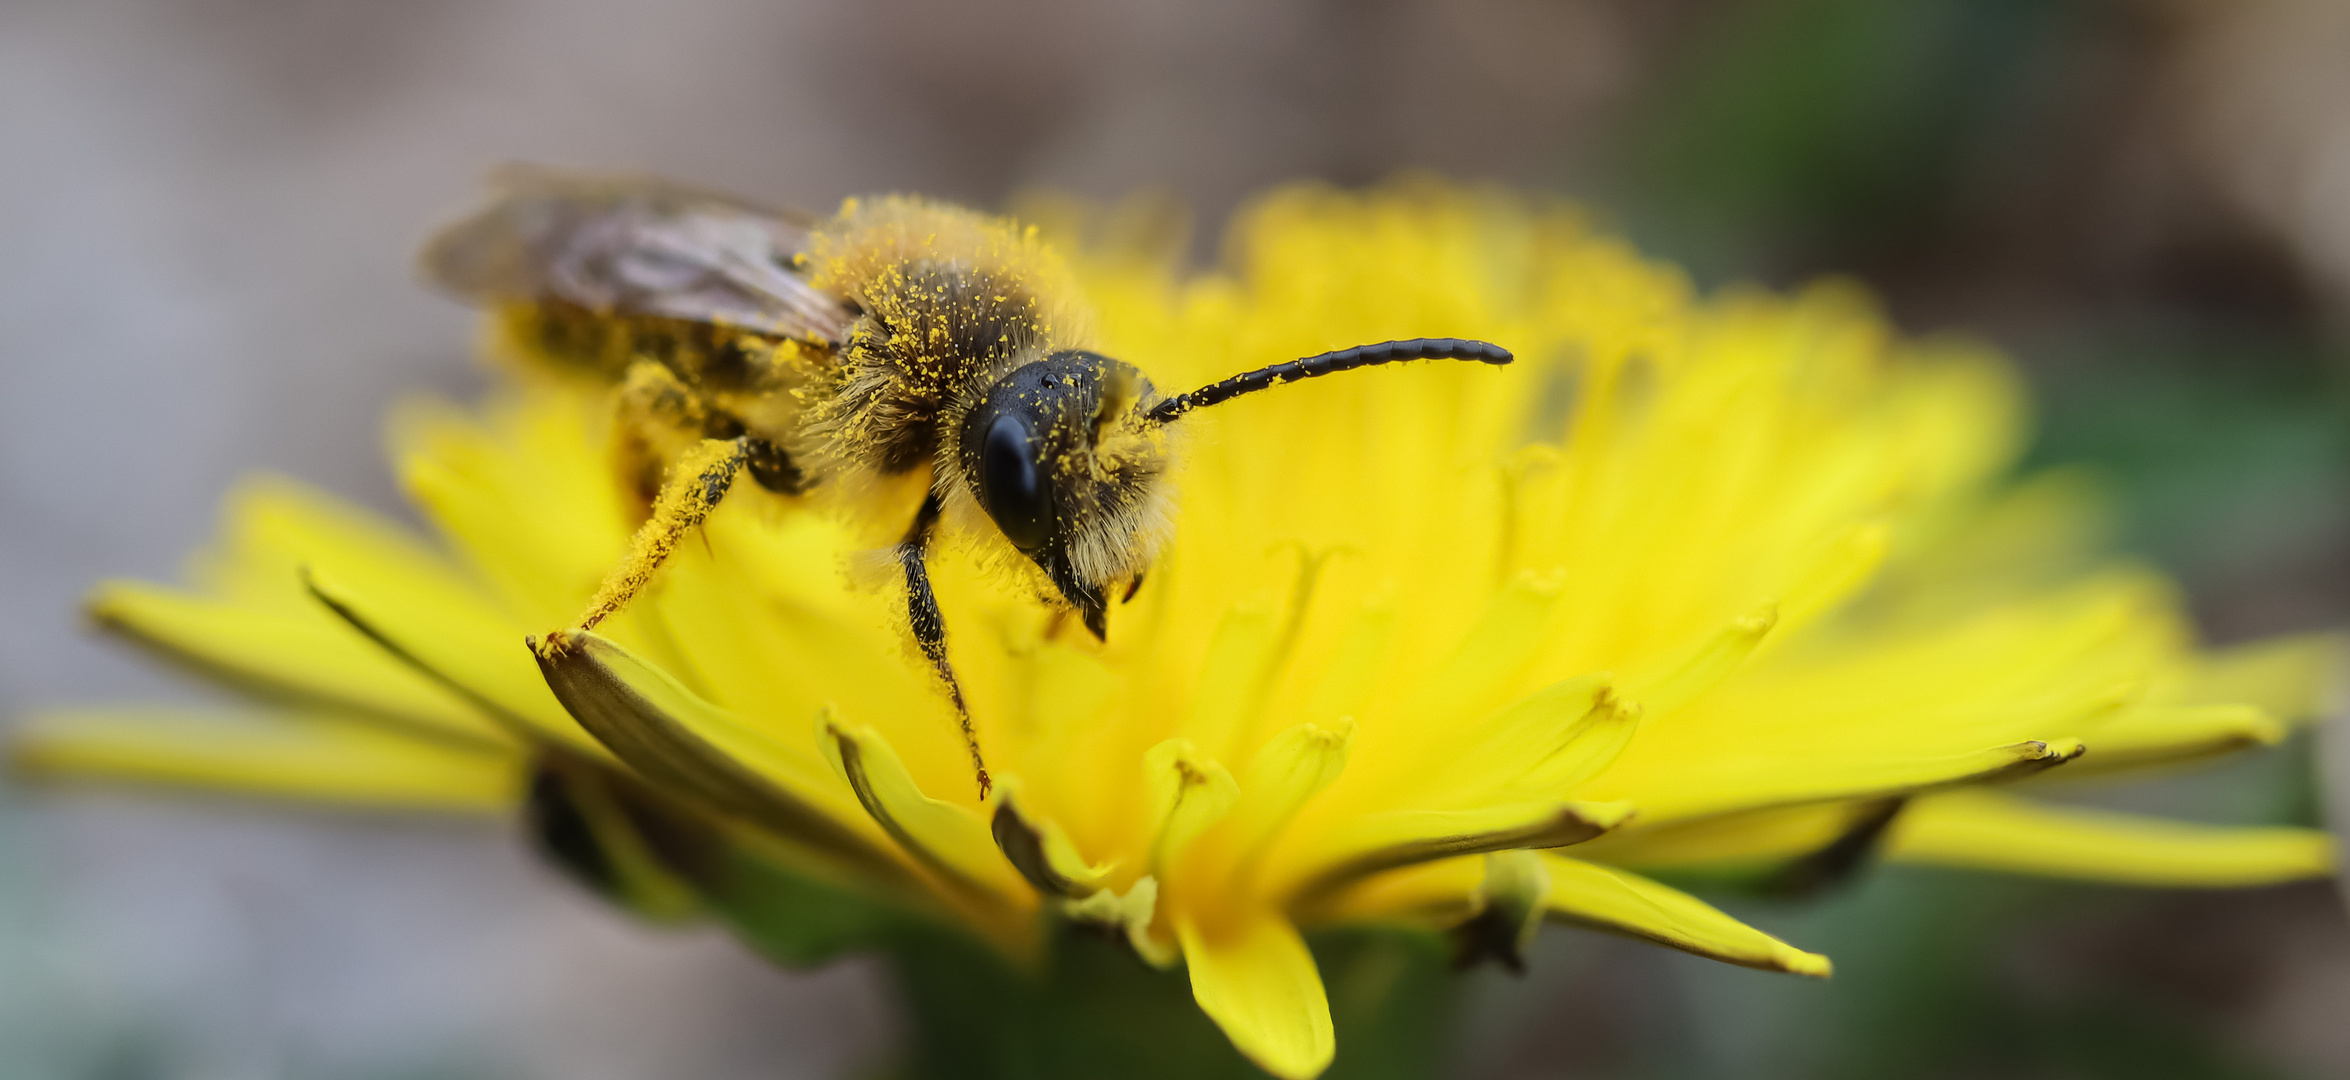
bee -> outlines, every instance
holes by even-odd
[[[1172,430],[1186,413],[1287,382],[1396,361],[1443,358],[1509,364],[1510,352],[1485,342],[1434,337],[1359,346],[1263,367],[1179,394],[1163,395],[1136,367],[1088,349],[1078,288],[1034,230],[956,206],[905,196],[852,199],[823,221],[651,178],[595,177],[516,167],[497,173],[487,207],[439,232],[421,256],[427,279],[486,310],[533,361],[605,378],[616,388],[621,470],[638,489],[645,518],[575,626],[584,631],[623,608],[746,472],[759,487],[794,499],[830,485],[849,507],[879,508],[883,500],[854,496],[906,480],[925,492],[889,553],[892,575],[902,580],[910,633],[955,710],[983,800],[991,784],[968,708],[948,657],[945,626],[925,567],[941,534],[969,539],[1031,575],[1042,601],[1074,614],[1096,639],[1106,640],[1109,596],[1133,596],[1171,524]],[[540,649],[564,647],[556,633]]]

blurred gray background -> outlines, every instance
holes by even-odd
[[[2119,541],[2180,573],[2215,639],[2342,624],[2350,608],[2350,425],[2343,335],[2350,283],[2350,6],[2330,0],[1367,0],[742,2],[9,0],[0,4],[0,680],[0,709],[203,694],[78,629],[77,596],[101,575],[165,578],[209,535],[217,495],[250,469],[280,470],[398,512],[374,433],[397,394],[474,389],[467,314],[413,284],[410,251],[501,160],[651,171],[819,210],[858,191],[915,190],[989,206],[1033,187],[1104,197],[1161,189],[1198,211],[1201,255],[1247,192],[1295,178],[1367,183],[1408,167],[1571,194],[1708,284],[1856,273],[1910,330],[1964,327],[2016,351],[2043,394],[2037,461],[2098,467],[2120,500]],[[508,829],[97,792],[0,791],[0,1077],[782,1077],[847,1075],[887,1044],[887,989],[858,963],[803,977],[771,972],[716,936],[638,928],[537,867]],[[1461,1066],[1467,1076],[2332,1076],[2350,1072],[2350,941],[2332,895],[2315,885],[2242,894],[2138,894],[1905,871],[1809,904],[1739,910],[1840,960],[1827,988],[1554,931],[1526,983],[1477,977]],[[2318,811],[2306,745],[2164,791],[2162,807],[2221,821],[2310,821]]]

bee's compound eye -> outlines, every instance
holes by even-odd
[[[1035,447],[1026,425],[1016,415],[1004,414],[996,417],[987,429],[981,449],[979,482],[981,503],[1005,535],[1020,551],[1033,553],[1043,547],[1051,530],[1052,512],[1050,493],[1046,488],[1036,458]]]

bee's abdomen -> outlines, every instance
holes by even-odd
[[[505,342],[528,361],[560,369],[581,370],[618,378],[634,357],[628,345],[629,336],[619,321],[570,304],[547,302],[515,302],[499,306],[495,314]]]
[[[699,322],[638,315],[607,314],[564,302],[545,301],[510,305],[500,313],[510,339],[535,360],[562,368],[581,369],[617,378],[640,358],[664,365],[692,387],[733,391],[751,387],[769,367],[772,341],[751,332]]]

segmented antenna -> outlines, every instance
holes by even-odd
[[[1472,360],[1495,365],[1509,364],[1515,357],[1507,350],[1487,342],[1454,338],[1422,338],[1363,345],[1278,364],[1237,375],[1158,402],[1146,416],[1152,422],[1165,423],[1193,410],[1219,404],[1239,396],[1294,381],[1381,364],[1424,359]]]

